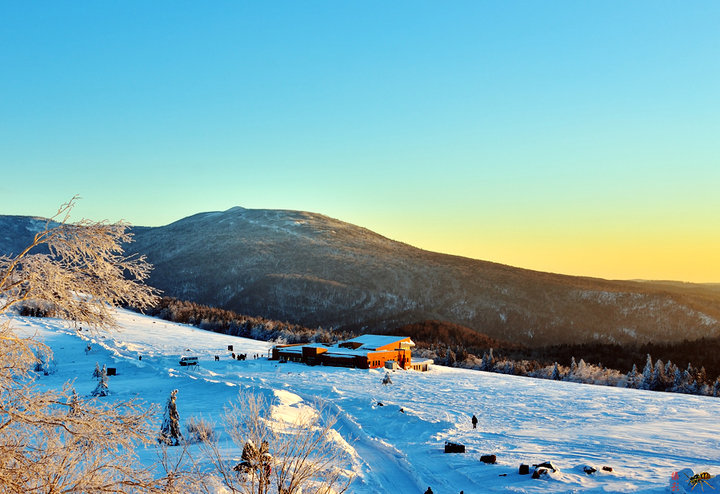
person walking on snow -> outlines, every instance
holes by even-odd
[[[478,421],[477,417],[474,415],[473,414],[471,421],[472,421],[473,429],[477,429],[476,428]]]

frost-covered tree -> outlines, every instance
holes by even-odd
[[[720,397],[720,377],[717,377],[715,381],[713,387],[713,396],[716,397]]]
[[[72,388],[72,393],[69,398],[68,403],[68,415],[76,416],[80,413],[80,409],[81,405],[79,396],[74,388]]]
[[[109,395],[109,391],[108,378],[107,373],[106,366],[103,366],[102,370],[101,370],[97,385],[91,394],[91,396],[96,397],[104,397]]]
[[[550,378],[553,380],[560,380],[561,378],[559,367],[557,362],[555,362],[554,365]]]
[[[664,364],[662,360],[658,359],[655,364],[650,384],[648,389],[655,390],[662,390],[666,388],[664,388],[665,376],[665,368]]]
[[[75,223],[68,222],[75,199],[59,208],[57,213],[34,237],[29,246],[16,255],[0,257],[0,316],[0,354],[4,357],[0,371],[0,491],[9,494],[35,492],[117,492],[140,491],[149,492],[176,491],[167,481],[168,477],[156,479],[155,474],[138,464],[133,453],[136,443],[147,442],[151,414],[134,402],[99,404],[79,398],[68,384],[61,390],[43,391],[35,382],[43,377],[32,373],[39,351],[50,357],[50,349],[35,339],[20,338],[13,330],[13,310],[26,302],[33,301],[48,305],[57,316],[99,329],[111,328],[114,324],[113,306],[126,303],[142,308],[156,301],[154,290],[143,284],[150,271],[150,265],[141,257],[123,255],[122,245],[131,240],[124,223],[110,224],[85,220]]]
[[[384,377],[382,381],[382,384],[385,385],[392,384],[392,382],[391,377],[389,372],[386,372]]]
[[[674,392],[684,392],[683,390],[685,386],[685,382],[684,371],[676,367],[675,372],[673,378],[673,382],[671,390]]]
[[[635,389],[639,387],[641,383],[641,376],[638,371],[635,363],[632,368],[628,373],[626,377],[626,387],[629,388]]]
[[[162,443],[169,445],[178,445],[182,439],[182,436],[176,400],[178,390],[174,389],[171,393],[166,404],[163,420],[160,433],[158,440]]]
[[[576,371],[578,375],[582,376],[586,370],[587,365],[584,360],[584,359],[581,358],[577,365],[577,371]]]
[[[671,376],[674,375],[674,370],[675,366],[672,362],[671,360],[668,360],[666,364],[665,363],[664,373]]]
[[[566,381],[574,381],[577,379],[578,369],[578,365],[576,361],[574,356],[572,356],[570,365],[568,371],[565,375],[563,379]]]
[[[96,365],[92,375],[94,377],[92,378],[100,379],[101,375],[102,377],[102,372],[99,366],[99,363],[96,362]]]
[[[697,370],[689,363],[687,369],[683,372],[684,388],[681,392],[691,394],[698,394],[700,386],[696,379],[697,374]]]
[[[670,359],[665,365],[664,372],[663,389],[667,390],[672,388],[675,372],[677,368],[673,362]]]
[[[271,413],[271,408],[261,397],[251,394],[241,394],[236,402],[226,409],[225,423],[227,432],[237,449],[243,451],[240,464],[236,459],[224,457],[216,442],[207,441],[200,444],[200,448],[210,460],[225,492],[248,494],[297,494],[308,493],[341,494],[347,491],[353,474],[337,466],[349,460],[346,450],[337,443],[337,433],[334,429],[336,418],[328,414],[322,406],[315,408],[308,407],[307,412],[299,415],[293,420],[288,421]],[[212,492],[218,491],[216,485]]]
[[[132,241],[132,235],[126,231],[128,225],[122,222],[114,223],[97,222],[82,220],[76,223],[69,223],[69,214],[75,203],[74,199],[62,207],[23,251],[12,257],[0,256],[0,292],[3,298],[0,304],[0,311],[5,312],[10,308],[31,301],[41,301],[50,303],[58,317],[91,325],[98,328],[108,328],[114,325],[113,306],[131,304],[141,307],[149,306],[157,300],[154,289],[143,284],[152,269],[143,256],[124,256],[122,245]]]
[[[46,375],[48,375],[54,372],[54,364],[51,353],[47,352],[40,348],[35,350],[36,361],[34,367],[34,371]]]
[[[642,379],[640,389],[647,389],[645,390],[651,389],[653,378],[654,368],[651,356],[648,354],[646,359],[646,363],[642,375]]]
[[[484,353],[482,358],[481,365],[481,369],[479,370],[490,372],[494,370],[495,364],[495,358],[493,354],[493,348],[490,348],[488,353]]]

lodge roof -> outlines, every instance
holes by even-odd
[[[366,351],[373,350],[396,343],[400,344],[401,342],[411,346],[415,346],[414,342],[408,337],[384,335],[365,334],[340,343],[348,343],[352,342],[356,343],[360,343],[359,350],[364,350]]]
[[[327,355],[342,357],[350,357],[366,355],[369,351],[394,351],[389,349],[377,349],[398,343],[392,348],[398,348],[401,343],[410,346],[416,346],[409,337],[366,334],[352,339],[340,342],[336,345],[328,346],[317,343],[310,343],[302,345],[283,346],[282,351],[286,353],[293,353],[302,354],[302,348],[323,348],[327,349]]]

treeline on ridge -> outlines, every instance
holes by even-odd
[[[142,312],[148,315],[173,322],[192,325],[209,331],[265,341],[275,341],[279,343],[305,343],[309,342],[332,343],[340,339],[351,338],[356,335],[351,333],[334,331],[322,328],[310,328],[296,324],[269,319],[258,316],[241,315],[232,311],[204,305],[189,301],[180,300],[172,297],[163,296],[155,306]]]
[[[667,362],[671,361],[684,368],[689,364],[694,367],[700,368],[704,367],[709,376],[720,376],[720,338],[704,338],[693,341],[684,341],[672,344],[649,343],[630,345],[600,343],[566,344],[532,348],[519,343],[495,339],[469,328],[457,324],[432,320],[405,325],[389,331],[394,334],[411,336],[419,348],[441,350],[441,354],[449,349],[456,353],[456,359],[462,361],[461,355],[473,354],[480,356],[491,348],[506,359],[536,361],[538,365],[545,366],[557,362],[563,365],[570,365],[572,358],[607,367],[626,373],[631,370],[633,366],[642,367],[648,354]]]

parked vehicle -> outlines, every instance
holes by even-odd
[[[180,358],[179,365],[182,366],[193,366],[198,365],[198,357],[194,357],[184,356]]]

